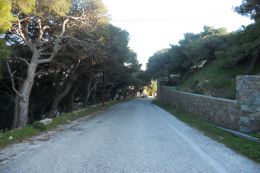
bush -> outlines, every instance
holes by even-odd
[[[41,131],[42,131],[46,130],[46,126],[42,123],[38,121],[36,122],[34,122],[32,126],[37,129]]]

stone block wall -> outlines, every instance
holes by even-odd
[[[235,130],[239,130],[239,122],[240,118],[237,103],[236,101],[208,96],[201,95],[184,92],[178,91],[174,88],[165,86],[160,86],[159,94],[158,95],[158,99],[161,103],[166,104],[181,110],[188,113],[201,117],[207,121],[223,127]]]
[[[215,124],[223,127],[248,133],[253,132],[260,132],[260,76],[250,76],[246,75],[237,77],[236,95],[236,100],[232,100],[213,97],[209,96],[201,95],[178,91],[173,87],[162,86],[158,86],[158,94],[157,98],[161,103],[169,105],[188,113],[198,116],[206,120]]]
[[[236,86],[237,101],[239,106],[240,116],[240,131],[245,132],[259,132],[260,130],[260,76],[249,76],[245,75],[247,76],[238,76],[237,79],[237,88]]]

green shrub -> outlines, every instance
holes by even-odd
[[[42,123],[38,121],[36,122],[34,122],[32,126],[37,129],[41,131],[42,131],[46,130],[46,126]]]

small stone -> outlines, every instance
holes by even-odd
[[[243,124],[249,124],[250,120],[249,117],[245,116],[241,116],[240,119],[240,123]]]
[[[250,111],[251,110],[248,105],[241,105],[241,110],[244,111]]]
[[[11,136],[9,136],[8,140],[12,140],[14,138]]]
[[[38,122],[45,124],[43,125],[47,125],[51,123],[52,123],[52,119],[48,118],[44,119]]]

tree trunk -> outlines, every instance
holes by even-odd
[[[97,87],[95,85],[93,93],[93,99],[92,97],[93,101],[93,104],[96,104],[96,91]]]
[[[88,104],[89,99],[91,95],[93,92],[93,90],[97,87],[95,86],[99,83],[97,81],[93,81],[93,86],[90,79],[89,85],[88,83],[87,94],[85,101],[85,106],[89,105]]]
[[[63,91],[56,97],[52,103],[51,109],[49,115],[50,117],[54,117],[56,116],[55,114],[57,110],[59,104],[64,97],[68,94],[71,89],[74,82],[73,80],[69,80],[66,84],[66,85]]]
[[[71,93],[69,107],[70,107],[70,111],[73,111],[74,107],[74,102],[75,96],[79,88],[79,83],[74,89],[72,93]]]
[[[64,89],[54,100],[52,104],[51,109],[49,115],[51,117],[57,116],[55,114],[57,110],[59,104],[64,97],[68,94],[71,89],[74,82],[74,81],[71,76],[73,76],[73,75],[78,68],[80,64],[81,60],[80,57],[74,65],[69,75],[70,76],[67,80],[67,81],[66,85]]]
[[[40,57],[39,53],[36,50],[33,54],[31,62],[28,65],[27,74],[26,78],[21,87],[19,91],[20,95],[20,97],[18,105],[18,127],[21,127],[26,125],[28,121],[29,100],[30,96],[30,95],[34,81],[35,75],[36,70],[38,65],[37,61],[38,57]]]
[[[85,101],[85,106],[89,105],[88,104],[88,101],[90,97],[92,91],[90,90],[91,86],[91,81],[90,79],[87,89],[87,93]]]
[[[17,128],[18,124],[18,120],[19,106],[19,96],[17,95],[15,96],[14,105],[14,116],[12,126],[13,129]]]
[[[88,106],[88,102],[91,94],[89,93],[88,92],[85,100],[85,106]]]

